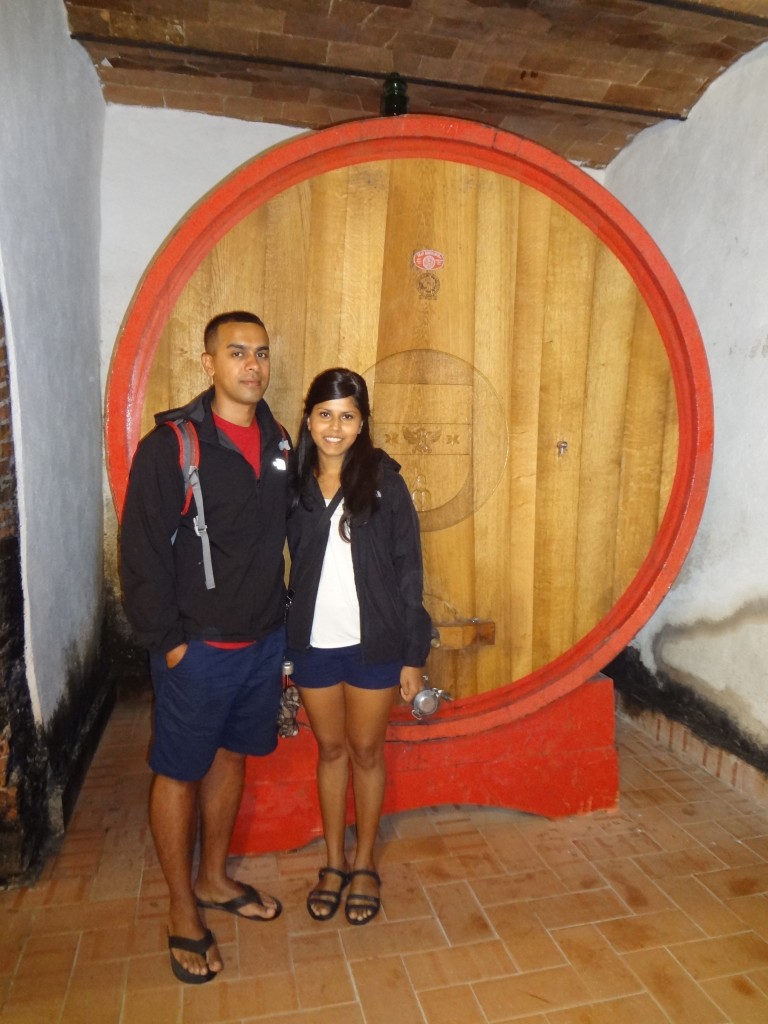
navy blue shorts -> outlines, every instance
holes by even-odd
[[[149,763],[153,771],[180,781],[198,781],[207,774],[220,747],[239,754],[259,756],[271,753],[277,746],[277,717],[281,691],[281,667],[284,645],[284,631],[282,627],[261,641],[243,648],[225,649],[213,647],[201,641],[191,641],[182,660],[172,669],[167,668],[164,654],[152,654],[150,661],[155,695],[152,742]]]
[[[307,688],[325,688],[344,682],[358,688],[374,690],[399,686],[402,660],[367,664],[363,662],[361,645],[355,645],[339,648],[311,648],[306,652],[289,650],[287,656],[294,664],[293,680],[297,686]]]

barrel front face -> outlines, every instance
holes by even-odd
[[[634,223],[624,211],[618,228],[600,206],[618,207],[595,183],[567,167],[552,177],[552,155],[518,141],[526,157],[499,155],[498,144],[471,146],[465,158],[450,143],[456,123],[421,117],[418,154],[403,127],[361,152],[355,132],[334,129],[333,157],[314,164],[302,139],[301,171],[281,146],[294,182],[278,189],[271,167],[259,179],[257,160],[221,187],[246,198],[237,212],[237,199],[196,207],[195,251],[183,280],[154,281],[153,317],[129,315],[120,343],[133,345],[144,363],[131,414],[117,410],[119,443],[130,450],[157,410],[182,403],[206,384],[199,362],[203,326],[222,309],[250,308],[263,317],[271,335],[273,368],[268,400],[279,419],[294,433],[308,384],[318,371],[343,364],[364,373],[371,391],[375,441],[398,460],[421,520],[427,605],[443,641],[429,658],[432,681],[464,699],[595,671],[636,633],[663,594],[686,551],[699,516],[708,467],[708,380],[694,323],[679,293],[668,296],[670,272],[642,232],[617,245]],[[533,155],[547,166],[531,173]]]

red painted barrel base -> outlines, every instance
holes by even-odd
[[[469,804],[502,807],[554,818],[616,807],[618,799],[618,763],[614,740],[613,682],[601,673],[552,702],[531,711],[528,704],[521,704],[521,715],[478,733],[469,715],[466,734],[456,733],[449,739],[429,736],[431,724],[450,711],[448,705],[433,719],[413,726],[414,740],[398,738],[407,730],[394,728],[386,746],[389,778],[383,813],[448,804]],[[233,837],[232,853],[241,855],[298,848],[323,834],[315,787],[316,745],[305,723],[297,737],[279,741],[277,753],[265,759],[249,759],[244,794]]]

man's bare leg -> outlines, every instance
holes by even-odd
[[[222,903],[242,895],[244,888],[227,874],[227,861],[233,831],[242,796],[245,774],[245,756],[220,748],[211,767],[200,785],[201,830],[200,864],[195,889],[197,896],[207,901]],[[239,910],[239,916],[270,919],[276,915],[276,902],[265,894],[263,907],[253,901]]]
[[[169,890],[170,903],[169,922],[169,934],[192,939],[202,939],[206,929],[200,917],[191,883],[192,860],[197,830],[199,784],[195,782],[181,782],[156,773],[151,786],[149,804],[149,820],[159,862]],[[206,958],[197,954],[177,949],[171,953],[183,967],[192,974],[205,975],[209,969],[218,973],[224,966],[218,949],[214,944],[209,950]]]

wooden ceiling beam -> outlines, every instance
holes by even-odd
[[[386,73],[364,69],[294,61],[239,53],[227,52],[161,42],[147,42],[133,39],[76,32],[71,34],[71,38],[85,46],[101,46],[148,54],[161,53],[218,64],[228,62],[262,67],[285,68],[297,71],[382,81],[388,77]],[[677,110],[643,107],[520,89],[505,89],[408,75],[404,76],[409,86],[420,86],[482,96],[500,97],[517,101],[525,101],[630,115],[659,120],[685,121],[686,115]]]

